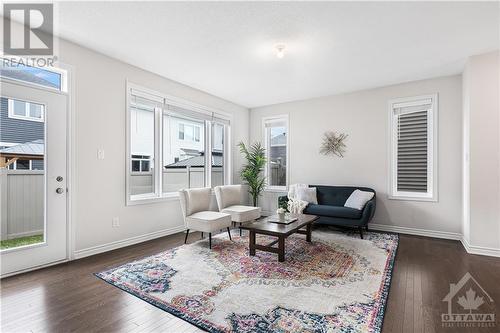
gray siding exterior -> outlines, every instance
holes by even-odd
[[[0,101],[0,142],[15,143],[23,143],[41,139],[44,139],[44,123],[26,120],[8,118],[8,99],[1,96]]]

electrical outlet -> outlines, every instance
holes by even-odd
[[[97,158],[100,160],[104,160],[104,150],[102,149],[98,149],[97,152]]]
[[[120,226],[119,217],[113,217],[112,222],[112,227],[115,228],[119,227]]]

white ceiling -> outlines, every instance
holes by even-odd
[[[270,2],[167,3],[163,2],[84,2],[59,3],[59,33],[62,37],[110,56],[247,107],[253,107],[352,91],[426,78],[460,73],[468,56],[499,48],[499,6],[498,2],[480,3],[463,3],[372,2],[368,3]],[[280,42],[287,43],[286,56],[277,60],[272,46]]]

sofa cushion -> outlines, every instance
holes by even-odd
[[[357,189],[364,191],[376,192],[373,189],[364,187],[344,186],[337,186],[315,185],[309,185],[309,187],[315,187],[317,190],[317,196],[318,204],[322,205],[343,206],[351,194]]]
[[[355,219],[360,219],[363,211],[351,208],[327,205],[319,205],[309,204],[304,211],[305,214],[311,214],[321,216],[337,217]]]

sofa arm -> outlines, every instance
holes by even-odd
[[[279,196],[278,199],[278,208],[284,208],[288,213],[288,197],[286,196]]]
[[[361,218],[364,224],[368,224],[373,217],[375,213],[376,207],[376,199],[374,198],[369,201],[368,201],[363,210],[362,217],[363,218]]]

